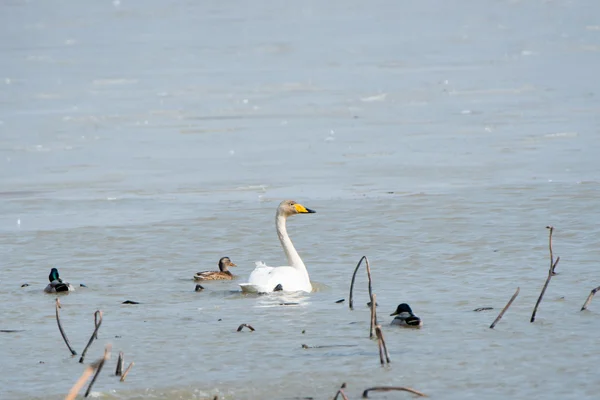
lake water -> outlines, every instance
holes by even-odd
[[[111,399],[301,399],[331,399],[343,381],[350,399],[372,385],[410,386],[438,399],[592,399],[600,390],[596,365],[600,352],[600,300],[579,311],[590,290],[599,285],[600,107],[600,3],[596,1],[320,1],[288,2],[266,1],[7,1],[0,4],[0,283],[0,329],[22,331],[0,334],[0,398],[5,399],[63,399],[84,368],[62,342],[54,317],[55,296],[43,292],[52,265],[77,291],[61,296],[63,326],[78,354],[93,332],[93,312],[100,308],[104,321],[85,361],[99,359],[106,343],[113,345],[113,357],[94,386],[93,396]],[[289,197],[318,212],[291,217],[287,227],[316,287],[314,294],[241,295],[239,288],[260,259],[273,266],[286,264],[273,227],[276,206]],[[380,367],[376,342],[370,340],[365,272],[358,274],[355,311],[348,310],[348,290],[353,269],[362,254],[369,256],[380,317],[392,364]],[[194,292],[193,273],[214,268],[222,255],[232,258],[238,280],[206,283],[204,292]],[[533,324],[528,321],[549,267],[547,224],[555,226],[554,251],[561,259]],[[404,301],[425,321],[422,330],[392,329],[390,313]],[[113,374],[118,350],[136,364],[123,384]],[[493,331],[488,327],[518,286],[521,294]],[[413,398],[411,394],[390,392],[369,396],[380,399]],[[235,332],[240,323],[250,323],[257,331]],[[492,311],[472,312],[477,307],[494,307]],[[305,349],[301,346],[349,345]]]

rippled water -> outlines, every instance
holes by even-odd
[[[63,327],[79,354],[93,332],[93,311],[101,309],[105,318],[86,360],[98,359],[106,342],[113,345],[113,357],[95,385],[93,394],[104,398],[233,399],[332,397],[343,381],[351,399],[371,385],[407,385],[440,399],[594,399],[600,389],[594,365],[599,355],[600,303],[578,312],[589,291],[600,284],[598,199],[600,184],[599,94],[600,4],[594,1],[360,1],[304,2],[12,1],[0,3],[0,74],[0,328],[23,331],[0,334],[0,392],[2,399],[63,398],[84,368],[67,351],[55,324],[53,295],[42,293],[52,265],[78,289],[61,297]],[[317,291],[308,295],[243,296],[238,289],[259,259],[276,266],[286,262],[274,231],[274,208],[283,198],[295,199],[318,213],[291,217],[287,228],[308,268]],[[359,273],[355,311],[348,310],[348,288],[354,265],[363,254],[369,256],[380,317],[393,363],[380,367],[376,343],[368,339],[369,321],[365,273]],[[194,293],[193,273],[212,268],[226,254],[237,264],[238,281],[206,283],[204,292]],[[554,251],[562,258],[533,325],[528,320],[548,270],[547,225],[556,226]],[[400,302],[408,302],[425,323],[422,330],[391,329],[389,315]],[[124,384],[112,375],[118,350],[136,363]],[[518,286],[521,294],[494,331],[487,328]],[[410,394],[386,393],[372,398],[411,398]],[[240,323],[250,323],[257,331],[235,332]],[[492,311],[472,312],[477,307],[495,307]],[[349,345],[305,349],[301,346]]]

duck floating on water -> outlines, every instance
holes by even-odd
[[[59,277],[59,273],[57,268],[52,268],[49,277],[48,277],[50,282],[44,290],[47,293],[51,293],[64,292],[73,291],[74,287],[69,283],[61,281],[63,280]]]
[[[209,271],[199,272],[194,275],[194,281],[215,280],[232,280],[235,276],[227,269],[230,267],[236,267],[237,265],[232,262],[229,257],[223,257],[219,260],[218,264],[220,271]]]
[[[421,319],[414,314],[410,306],[405,303],[399,305],[394,313],[390,314],[390,316],[396,316],[391,323],[391,325],[404,326],[402,327],[418,328],[422,327],[423,323]]]
[[[239,284],[243,292],[258,293],[270,293],[275,291],[292,292],[299,291],[308,292],[312,292],[312,287],[307,269],[287,233],[286,224],[287,218],[292,215],[314,213],[316,212],[292,200],[284,200],[279,204],[276,214],[276,230],[282,247],[288,260],[289,266],[271,267],[261,263],[256,263],[256,267],[249,277],[247,283]]]

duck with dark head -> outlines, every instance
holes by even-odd
[[[217,280],[232,280],[235,276],[229,271],[229,267],[236,267],[237,265],[232,262],[229,257],[223,257],[218,261],[219,271],[207,271],[199,272],[194,275],[194,281]]]
[[[69,283],[61,281],[63,280],[59,277],[59,273],[57,268],[52,268],[48,278],[50,282],[44,290],[47,293],[68,292],[74,290],[74,287]]]

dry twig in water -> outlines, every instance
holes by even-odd
[[[95,338],[97,338],[97,334],[100,327],[102,323],[103,318],[102,317],[102,311],[98,310],[94,313],[95,323],[95,329],[93,333],[88,342],[88,343],[83,351],[79,361],[79,363],[83,363],[85,356],[85,354]]]
[[[375,329],[376,325],[377,327],[376,305],[376,296],[374,293],[372,296],[372,300],[370,304],[371,315],[370,328],[370,336],[368,337],[372,338],[376,336]]]
[[[124,382],[126,377],[130,371],[134,364],[134,362],[131,362],[121,377],[120,382]]]
[[[343,400],[348,400],[348,399],[343,390],[344,389],[346,388],[346,383],[343,383],[333,399],[333,400],[337,400],[339,395],[341,395]]]
[[[124,354],[123,352],[119,352],[119,356],[118,357],[116,370],[115,375],[117,376],[121,376],[123,372],[124,360]]]
[[[592,289],[590,293],[580,311],[587,309],[597,291],[600,290],[600,286],[593,289]]]
[[[90,393],[93,386],[103,367],[103,366],[108,359],[110,359],[111,353],[111,345],[107,344],[105,347],[104,355],[102,359],[100,360],[96,370],[96,372],[89,385],[84,395],[84,397],[88,397],[89,393]],[[100,317],[100,324],[101,322],[101,315]]]
[[[70,344],[69,340],[64,332],[60,319],[59,314],[59,310],[61,307],[60,301],[58,297],[56,299],[56,318],[59,330],[68,348],[73,356],[77,354],[73,349]]]
[[[543,287],[539,297],[534,308],[530,321],[532,323],[534,322],[538,307],[549,284],[551,278],[555,273],[555,268],[559,261],[561,257],[557,257],[555,262],[553,257],[552,242],[553,226],[548,226],[545,228],[549,229],[549,240],[550,262],[550,266],[547,279]]]
[[[242,324],[237,328],[237,332],[243,331],[241,330],[245,327],[247,327],[251,331],[255,331],[255,330],[251,325],[247,324]]]
[[[349,298],[349,307],[352,311],[353,307],[353,289],[356,275],[359,268],[363,260],[365,260],[366,268],[368,279],[368,283],[369,297],[371,302],[373,302],[372,295],[372,282],[369,262],[367,257],[363,256],[359,261],[354,271],[351,282]]]
[[[520,290],[519,286],[516,291],[506,305],[502,310],[494,321],[490,326],[491,329],[493,329],[503,316],[506,311],[507,310],[518,295],[520,291]]]
[[[383,366],[384,364],[384,351],[385,353],[385,361],[389,364],[391,360],[390,359],[389,353],[386,346],[381,327],[382,326],[378,325],[375,328],[376,333],[378,341],[379,350],[380,356],[380,361]]]
[[[64,400],[74,400],[77,396],[81,389],[92,374],[99,369],[108,358],[110,358],[110,352],[111,346],[112,345],[108,344],[105,349],[104,357],[87,366],[83,373],[77,381],[73,386],[68,394]],[[91,386],[91,383],[88,389],[89,390]],[[87,392],[86,395],[87,398]]]
[[[383,392],[392,391],[406,391],[417,395],[423,397],[427,397],[427,395],[414,389],[406,387],[392,387],[378,386],[380,387],[375,387],[369,388],[363,391],[363,393],[362,397],[364,398],[368,398],[368,393],[371,391]]]

